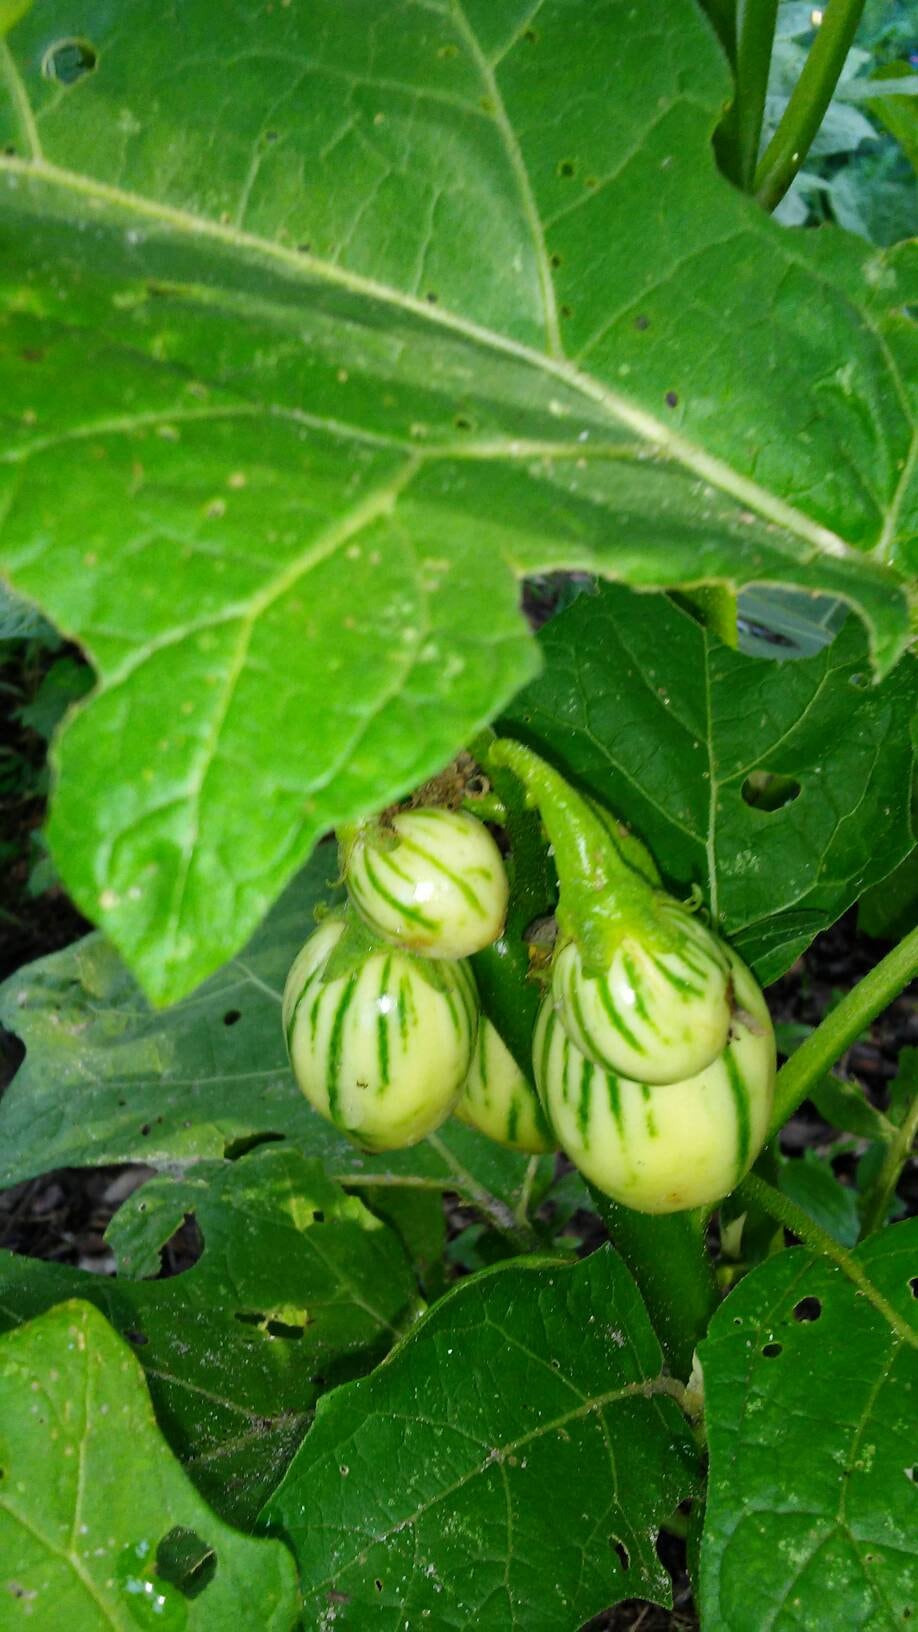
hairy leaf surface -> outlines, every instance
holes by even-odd
[[[695,1485],[697,1455],[675,1402],[653,1392],[663,1366],[661,1352],[631,1277],[609,1247],[574,1266],[521,1264],[483,1272],[446,1296],[374,1376],[326,1396],[309,1435],[263,1517],[280,1528],[296,1550],[309,1625],[334,1604],[336,1627],[387,1631],[428,1620],[445,1631],[475,1625],[489,1632],[516,1625],[538,1632],[578,1625],[605,1605],[633,1595],[669,1603],[670,1581],[654,1550],[657,1526]]]
[[[909,728],[918,704],[918,666],[907,656],[881,684],[870,685],[863,635],[853,620],[816,656],[777,664],[732,651],[664,596],[637,596],[621,587],[604,586],[596,596],[582,596],[541,633],[545,673],[517,697],[501,728],[528,741],[616,812],[648,843],[670,883],[684,890],[699,884],[715,921],[765,984],[785,971],[813,939],[913,848],[909,796],[912,756]]]
[[[132,1346],[144,1370],[162,1431],[198,1489],[223,1517],[249,1526],[304,1434],[317,1398],[326,1386],[372,1368],[414,1316],[419,1306],[416,1284],[395,1233],[325,1177],[320,1165],[285,1147],[267,1147],[231,1164],[201,1162],[179,1179],[154,1178],[131,1196],[114,1218],[107,1235],[118,1257],[120,1274],[114,1279],[6,1253],[0,1254],[0,1327],[8,1328],[69,1297],[93,1302]],[[188,1216],[194,1216],[205,1238],[200,1261],[178,1276],[145,1281],[159,1272],[160,1249]]]
[[[230,1529],[203,1501],[175,1462],[157,1429],[140,1368],[125,1344],[92,1305],[74,1299],[0,1339],[0,1420],[2,1427],[3,1480],[0,1484],[0,1580],[6,1626],[67,1627],[73,1632],[128,1631],[156,1626],[179,1632],[289,1632],[296,1615],[296,1577],[292,1558],[278,1541],[253,1540]],[[185,1576],[179,1567],[183,1541],[198,1558],[198,1578]]]
[[[782,1252],[750,1273],[722,1305],[701,1348],[711,1466],[701,1561],[701,1611],[704,1621],[727,1632],[745,1632],[765,1625],[777,1632],[820,1632],[827,1627],[857,1627],[860,1632],[891,1632],[915,1615],[918,1584],[914,1426],[914,1397],[918,1382],[915,1273],[918,1262],[918,1220],[875,1235],[855,1251],[856,1261],[894,1311],[898,1327],[840,1269],[799,1248]]]
[[[784,232],[716,174],[709,142],[730,87],[715,39],[692,0],[525,6],[518,0],[339,0],[228,12],[191,0],[167,31],[155,0],[75,8],[72,0],[41,0],[0,43],[0,298],[3,323],[0,562],[15,586],[83,645],[98,671],[98,691],[60,736],[51,846],[75,901],[106,928],[156,1002],[176,1000],[236,952],[327,826],[383,805],[435,770],[533,674],[538,659],[516,604],[521,573],[582,566],[640,585],[797,583],[850,601],[864,620],[879,670],[895,659],[908,633],[902,581],[915,475],[906,352],[907,263],[841,237]]]

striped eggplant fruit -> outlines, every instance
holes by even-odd
[[[499,849],[486,826],[471,814],[443,809],[415,809],[395,815],[388,824],[363,828],[343,844],[345,878],[351,900],[367,926],[384,940],[429,958],[462,959],[490,945],[502,932],[508,901],[508,880]]]
[[[656,916],[665,928],[670,950],[625,931],[615,947],[608,967],[600,975],[587,975],[575,940],[559,948],[552,969],[552,998],[563,1024],[574,1045],[593,1063],[613,1073],[651,1084],[673,1084],[695,1075],[718,1058],[725,1046],[731,1019],[730,974],[726,948],[698,918],[673,898],[657,894]]]
[[[717,1060],[698,1074],[677,1084],[650,1086],[606,1072],[585,1057],[568,1036],[549,997],[541,1008],[534,1035],[533,1056],[536,1079],[546,1111],[564,1151],[595,1187],[636,1212],[663,1213],[713,1205],[734,1190],[758,1155],[767,1134],[775,1079],[775,1041],[767,1006],[755,981],[739,960],[729,953],[736,1002],[727,1045]]]
[[[290,1062],[299,1087],[312,1106],[343,1133],[367,1150],[383,1150],[412,1145],[438,1127],[455,1107],[471,1062],[478,1028],[478,999],[471,968],[464,964],[427,965],[405,953],[382,945],[346,973],[326,978],[327,966],[344,928],[342,920],[329,920],[314,933],[293,962],[284,991],[283,1022]]]
[[[523,1153],[539,1154],[558,1149],[535,1091],[516,1063],[494,1025],[482,1016],[472,1062],[461,1097],[453,1113],[459,1120],[477,1129],[504,1146]]]

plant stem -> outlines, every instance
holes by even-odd
[[[672,598],[676,603],[687,607],[690,613],[727,645],[736,650],[738,645],[737,599],[733,591],[722,585],[715,584],[673,593]]]
[[[778,1073],[769,1136],[775,1135],[807,1095],[809,1088],[824,1076],[873,1019],[888,1006],[918,972],[918,930],[917,926],[885,956],[842,1000],[801,1045]]]
[[[734,64],[736,83],[734,99],[715,136],[715,149],[722,172],[744,191],[751,192],[754,184],[773,46],[778,0],[737,0]]]
[[[436,1134],[430,1134],[427,1141],[461,1182],[456,1187],[472,1207],[521,1254],[533,1253],[542,1250],[542,1241],[528,1220],[519,1218],[502,1200],[492,1194],[471,1175]]]
[[[866,1274],[858,1260],[827,1233],[799,1206],[756,1175],[750,1173],[738,1188],[737,1195],[754,1201],[816,1253],[832,1260],[909,1346],[918,1349],[918,1333],[910,1327]]]
[[[891,1199],[895,1190],[902,1170],[909,1157],[918,1129],[918,1095],[917,1093],[902,1124],[896,1130],[887,1150],[879,1173],[867,1194],[862,1221],[861,1238],[867,1237],[885,1223]]]
[[[756,170],[753,184],[756,197],[766,210],[773,210],[789,188],[806,156],[824,117],[861,18],[865,0],[829,0],[801,74],[778,126]]]
[[[686,1379],[691,1375],[694,1349],[703,1336],[720,1297],[712,1265],[706,1251],[706,1214],[701,1210],[649,1216],[620,1205],[591,1188],[596,1207],[608,1229],[612,1243],[632,1273],[647,1306],[654,1329],[675,1376]]]

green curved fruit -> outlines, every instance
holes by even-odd
[[[501,934],[507,909],[508,880],[499,849],[485,825],[470,813],[440,809],[418,809],[399,813],[386,825],[361,828],[345,846],[345,877],[350,897],[365,923],[383,939],[430,958],[460,959],[482,950]]]
[[[341,920],[329,920],[316,931],[295,959],[285,984],[283,1022],[289,1057],[298,1086],[313,1107],[346,1135],[371,1151],[397,1148],[417,1142],[441,1124],[454,1108],[470,1065],[477,1032],[478,1001],[470,968],[462,963],[429,966],[395,949],[382,946],[345,973],[327,979],[326,970],[344,927]]]
[[[586,974],[578,945],[572,940],[558,950],[552,970],[552,997],[564,1026],[576,1047],[594,1063],[614,1073],[652,1084],[672,1084],[697,1074],[716,1059],[726,1044],[730,1020],[729,968],[724,947],[700,920],[672,898],[658,894],[656,916],[667,926],[672,947],[654,947],[626,929],[618,940],[604,973]]]
[[[494,1025],[482,1016],[472,1063],[460,1098],[453,1113],[458,1119],[482,1132],[508,1148],[530,1154],[540,1154],[557,1149],[557,1142],[553,1137],[537,1095],[511,1055]]]
[[[662,1213],[712,1205],[734,1190],[757,1156],[767,1134],[775,1076],[775,1042],[767,1006],[753,977],[732,953],[728,954],[736,1001],[727,1046],[716,1061],[698,1074],[678,1083],[652,1086],[604,1072],[581,1053],[567,1034],[549,998],[542,1006],[534,1035],[533,1062],[540,1095],[561,1146],[584,1175],[600,1190],[637,1212]]]

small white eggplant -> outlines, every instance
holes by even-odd
[[[540,1154],[557,1149],[557,1141],[553,1138],[537,1094],[517,1064],[494,1025],[482,1016],[471,1067],[454,1114],[460,1120],[484,1133],[497,1142],[513,1150],[531,1154]]]
[[[323,923],[302,949],[291,967],[284,992],[283,1025],[295,1080],[312,1107],[349,1137],[370,1151],[397,1148],[417,1142],[441,1124],[454,1108],[471,1063],[478,1025],[478,998],[471,969],[464,963],[430,965],[387,946],[371,945],[366,954],[337,973],[328,966],[345,928],[340,918]]]
[[[546,1113],[561,1144],[572,1161],[597,1188],[624,1205],[644,1213],[663,1213],[715,1204],[737,1187],[757,1156],[767,1135],[775,1076],[775,1041],[767,1006],[754,978],[731,952],[729,960],[736,1001],[727,1044],[720,1056],[704,1070],[680,1083],[652,1086],[605,1072],[582,1054],[566,1032],[549,997],[541,1008],[534,1036],[533,1055],[535,1076]]]
[[[344,873],[351,900],[367,927],[386,941],[429,958],[459,960],[485,948],[501,934],[508,903],[508,881],[501,854],[489,830],[474,816],[465,812],[434,808],[409,810],[394,816],[386,823],[341,831]]]

